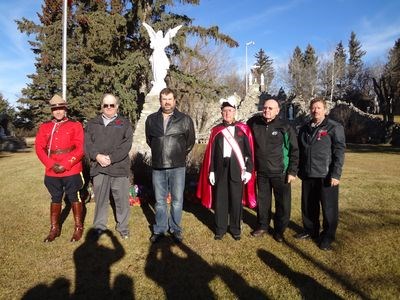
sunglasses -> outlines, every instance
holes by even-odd
[[[103,104],[103,108],[115,108],[116,106],[116,104]]]
[[[271,107],[263,107],[263,110],[272,110],[275,108]]]

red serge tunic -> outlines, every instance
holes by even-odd
[[[82,163],[81,161],[84,154],[83,148],[84,136],[82,125],[78,122],[65,118],[58,122],[54,119],[44,123],[39,127],[35,142],[35,150],[38,157],[45,167],[45,173],[47,176],[58,177],[64,177],[79,174],[82,170]],[[52,168],[55,163],[57,163],[65,167],[65,171],[61,173],[55,173]]]
[[[210,135],[209,141],[207,145],[204,157],[202,166],[200,172],[200,176],[197,188],[196,196],[200,199],[203,205],[207,208],[211,208],[213,200],[212,198],[213,194],[211,185],[208,178],[211,159],[211,150],[216,136],[226,127],[220,125],[213,128]],[[256,206],[255,183],[255,172],[253,167],[252,177],[249,182],[245,185],[244,190],[242,201],[243,204],[252,208]],[[235,126],[239,127],[245,134],[248,138],[252,154],[252,159],[254,163],[254,154],[253,139],[252,134],[250,128],[246,124],[238,122]]]

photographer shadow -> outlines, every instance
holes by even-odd
[[[75,265],[75,288],[74,299],[112,299],[115,293],[120,294],[126,291],[132,291],[133,287],[133,283],[131,279],[125,275],[120,275],[119,279],[116,283],[117,291],[114,291],[111,287],[111,266],[120,260],[125,256],[125,250],[113,233],[109,229],[100,234],[92,227],[87,233],[85,240],[74,252],[73,257]],[[98,241],[104,238],[108,238],[113,247],[106,246]]]

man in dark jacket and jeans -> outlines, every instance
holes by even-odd
[[[153,233],[150,239],[152,243],[156,242],[169,230],[176,242],[182,242],[182,230],[180,225],[182,216],[183,194],[185,185],[186,157],[191,150],[195,142],[195,134],[193,121],[189,116],[179,111],[176,107],[175,93],[172,89],[164,88],[160,93],[160,109],[147,117],[145,125],[146,140],[151,149],[152,157],[152,179],[156,202],[155,207],[155,219],[156,223],[153,227]],[[166,199],[169,192],[171,195],[171,202],[170,215],[169,217]]]
[[[284,237],[284,232],[289,223],[291,207],[291,182],[296,179],[299,154],[296,134],[290,124],[278,118],[279,111],[279,105],[277,101],[273,99],[269,99],[264,102],[262,115],[257,115],[248,120],[247,124],[251,127],[254,138],[254,143],[258,190],[257,197],[257,205],[258,229],[252,232],[253,236],[258,237],[267,233],[271,217],[272,190],[274,194],[275,202],[274,230],[273,237],[277,242],[282,242]]]
[[[129,120],[119,115],[118,110],[119,103],[117,98],[111,94],[107,94],[103,97],[102,104],[102,114],[89,121],[85,129],[85,151],[86,155],[90,160],[90,174],[93,179],[93,185],[96,205],[93,225],[99,235],[103,233],[107,228],[108,208],[110,195],[110,191],[115,202],[116,228],[124,240],[129,237],[129,216],[130,212],[129,199],[129,185],[130,163],[129,152],[131,148],[133,133],[131,124]]]
[[[323,250],[330,250],[332,241],[334,241],[338,222],[338,207],[339,185],[344,160],[345,144],[345,138],[344,129],[342,125],[326,117],[327,109],[325,100],[318,98],[311,100],[310,109],[312,120],[300,128],[298,139],[300,150],[299,176],[302,181],[302,194],[301,201],[304,232],[297,234],[296,237],[300,239],[305,239],[312,238],[319,241],[319,247]],[[320,209],[320,202],[322,207],[323,219],[322,225],[323,229],[320,234],[320,223],[319,219]]]

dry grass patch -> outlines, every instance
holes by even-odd
[[[278,244],[269,236],[256,239],[250,236],[250,232],[256,225],[256,214],[251,210],[245,208],[242,239],[236,242],[228,235],[221,241],[213,241],[213,213],[190,201],[185,201],[183,218],[184,242],[178,246],[168,237],[153,246],[149,243],[150,227],[154,220],[154,210],[148,202],[139,207],[132,207],[130,225],[132,234],[130,240],[121,240],[114,230],[114,221],[110,209],[109,220],[110,236],[102,236],[98,243],[88,238],[76,243],[68,242],[74,230],[71,213],[64,223],[61,237],[49,245],[42,242],[49,229],[49,197],[43,183],[43,168],[33,153],[0,154],[0,174],[2,181],[0,192],[2,203],[0,207],[0,299],[21,299],[24,295],[31,299],[57,299],[64,297],[107,299],[115,298],[120,299],[215,299],[337,299],[396,299],[400,293],[400,260],[397,248],[400,234],[399,181],[400,158],[398,149],[381,146],[352,146],[347,152],[340,194],[340,222],[334,252],[322,252],[312,241],[297,241],[292,236],[301,229],[300,196],[300,180],[293,185],[292,220],[286,234],[286,243]],[[86,235],[93,219],[94,203],[87,203]]]

